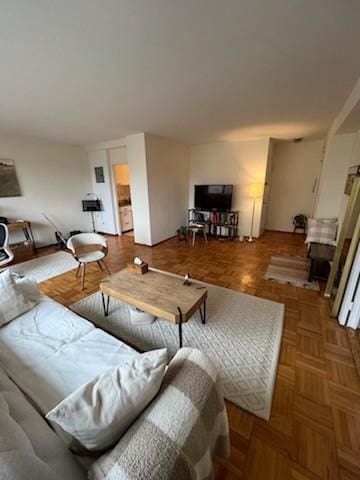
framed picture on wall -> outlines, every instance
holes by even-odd
[[[104,172],[103,167],[95,167],[95,175],[96,183],[105,183],[104,174]]]
[[[21,196],[21,192],[14,161],[9,159],[0,159],[0,197],[12,197]]]

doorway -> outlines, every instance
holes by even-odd
[[[314,203],[323,154],[324,140],[311,140],[311,141],[296,142],[282,141],[275,144],[272,160],[271,188],[269,198],[267,223],[266,228],[270,230],[289,232],[294,232],[294,217],[300,214],[310,217],[312,216]]]
[[[117,200],[117,204],[119,219],[119,223],[122,234],[133,236],[133,218],[132,211],[131,194],[129,174],[129,168],[127,164],[117,164],[113,166],[113,171],[116,190]]]

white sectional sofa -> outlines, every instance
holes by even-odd
[[[191,349],[181,349],[170,363],[159,392],[155,398],[112,448],[91,456],[81,456],[71,453],[69,440],[63,432],[43,419],[49,411],[77,389],[103,372],[125,363],[140,353],[49,298],[40,295],[32,285],[24,284],[21,291],[36,303],[33,308],[0,327],[0,478],[12,480],[33,479],[64,479],[69,480],[87,478],[98,480],[122,479],[126,480],[147,479],[206,479],[212,477],[212,458],[214,454],[227,456],[229,452],[228,423],[219,378],[212,364],[201,352]]]
[[[64,443],[56,434],[15,384],[9,379],[4,370],[0,368],[0,478],[4,480],[30,479],[43,480],[61,479],[74,480],[86,479],[86,471],[73,456]]]

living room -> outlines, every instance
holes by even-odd
[[[47,4],[41,0],[34,3],[4,2],[1,49],[6,67],[1,81],[0,166],[0,421],[0,476],[6,478],[88,478],[99,480],[114,478],[249,479],[360,479],[359,449],[360,409],[360,289],[358,281],[360,266],[360,66],[356,50],[360,9],[356,2],[249,2],[188,2],[176,4],[162,0],[109,2],[106,6],[85,2]]]

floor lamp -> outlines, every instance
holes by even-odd
[[[249,197],[253,199],[253,203],[252,216],[250,234],[248,240],[248,242],[254,242],[253,233],[254,217],[255,213],[256,199],[261,198],[263,194],[263,184],[258,183],[254,183],[249,185]]]

